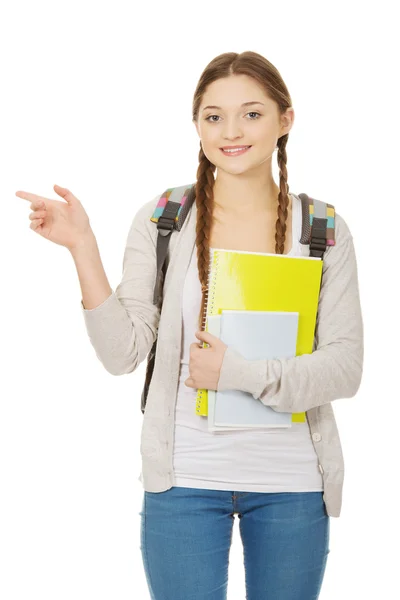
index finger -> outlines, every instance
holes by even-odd
[[[38,195],[31,193],[23,191],[16,191],[15,195],[21,198],[32,202],[33,209],[34,208],[38,208],[42,202],[49,199],[47,199]]]

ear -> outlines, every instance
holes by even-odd
[[[295,116],[293,107],[289,107],[281,117],[281,129],[279,137],[288,133],[291,129],[293,125]]]

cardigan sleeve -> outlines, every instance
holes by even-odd
[[[160,301],[157,306],[153,304],[153,291],[156,275],[156,243],[157,227],[149,220],[161,195],[140,207],[133,219],[128,235],[124,253],[122,279],[116,288],[104,302],[93,309],[85,309],[81,298],[81,307],[88,335],[97,357],[108,372],[113,375],[120,375],[133,372],[147,356],[156,338],[160,317]]]
[[[236,389],[251,393],[254,398],[278,412],[300,413],[341,398],[349,398],[355,396],[359,388],[362,376],[364,347],[363,342],[363,322],[360,302],[357,266],[353,237],[344,219],[336,212],[335,221],[335,232],[336,244],[327,248],[324,255],[322,281],[319,299],[313,352],[288,359],[248,360],[230,346],[226,349],[221,367],[217,390]]]

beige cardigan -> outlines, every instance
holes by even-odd
[[[124,254],[122,280],[111,295],[95,309],[85,309],[81,302],[87,333],[98,358],[111,375],[132,373],[147,356],[158,333],[157,354],[142,425],[140,450],[142,459],[141,479],[145,491],[162,492],[174,486],[173,455],[174,413],[180,365],[182,322],[182,294],[185,277],[194,245],[197,207],[194,201],[180,232],[172,231],[167,259],[168,269],[164,284],[162,311],[152,303],[156,271],[156,253],[157,225],[150,220],[161,194],[139,208],[134,218],[128,236]],[[336,212],[336,244],[325,251],[315,339],[312,353],[281,360],[247,360],[230,347],[225,351],[217,390],[239,389],[250,393],[264,404],[279,412],[305,412],[324,483],[324,500],[328,516],[339,517],[341,512],[344,465],[341,444],[331,402],[337,399],[354,397],[359,389],[363,367],[363,325],[359,294],[357,267],[352,235],[344,219]],[[304,257],[309,255],[309,245],[302,245]]]

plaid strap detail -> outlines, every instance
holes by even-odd
[[[193,185],[192,183],[190,186],[181,186],[178,188],[168,188],[161,196],[150,220],[153,222],[157,223],[159,219],[162,215],[164,211],[166,205],[169,200],[174,201],[180,202],[180,206],[174,221],[177,223],[181,214],[183,208],[185,204],[189,193]],[[184,191],[183,195],[179,198],[181,191],[182,187],[183,187]],[[175,195],[173,193],[175,189]]]
[[[303,244],[309,244],[310,242],[311,228],[314,216],[320,218],[327,218],[326,237],[327,246],[331,246],[335,245],[335,210],[334,205],[320,201],[311,197],[303,193],[298,195],[300,196],[302,203],[302,235],[300,241]]]

